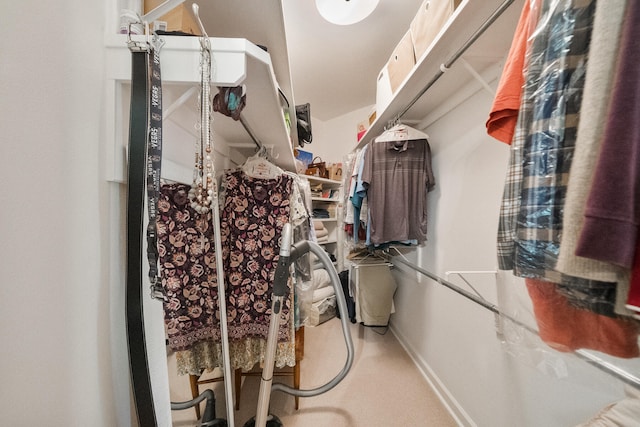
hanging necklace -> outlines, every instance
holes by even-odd
[[[193,178],[193,184],[188,194],[190,202],[190,206],[197,212],[201,214],[208,212],[211,208],[214,192],[213,159],[211,135],[211,123],[212,117],[211,113],[212,105],[210,86],[211,68],[211,48],[209,38],[201,38],[201,54],[200,61],[201,77],[199,97],[199,122],[197,122],[195,127],[199,131],[196,139],[195,148],[195,160]]]

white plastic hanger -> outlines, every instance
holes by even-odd
[[[241,170],[247,175],[254,178],[271,179],[276,178],[285,172],[282,169],[270,162],[267,158],[267,154],[266,149],[262,148],[256,154],[248,158],[241,167]]]
[[[386,130],[380,135],[376,137],[375,142],[403,141],[407,140],[411,140],[428,139],[428,135],[425,133],[402,123],[398,123]]]

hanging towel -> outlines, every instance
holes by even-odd
[[[360,265],[356,267],[357,272],[356,291],[356,308],[357,320],[367,326],[387,326],[389,322],[389,318],[393,311],[393,297],[397,287],[395,280],[391,274],[389,266],[385,265]]]

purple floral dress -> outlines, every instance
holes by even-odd
[[[224,206],[221,216],[221,233],[227,297],[227,308],[229,323],[229,339],[234,340],[250,337],[267,338],[271,310],[271,291],[280,248],[280,239],[284,224],[290,221],[290,198],[292,191],[293,179],[285,174],[272,179],[253,178],[245,174],[240,170],[226,172],[224,179],[226,189]],[[292,301],[286,298],[282,313],[282,321],[278,336],[278,341],[286,341],[290,339],[289,315]]]
[[[168,337],[169,347],[175,351],[188,350],[198,343],[207,340],[220,340],[219,320],[216,316],[218,312],[215,247],[211,211],[205,215],[198,214],[190,207],[188,197],[189,186],[181,184],[162,185],[158,204],[159,216],[157,223],[158,233],[158,245],[162,284],[166,295],[164,306],[165,325]]]

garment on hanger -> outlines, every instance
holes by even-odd
[[[549,20],[542,21],[543,29],[536,36],[532,43],[530,66],[536,65],[536,70],[528,70],[527,83],[534,90],[526,95],[532,97],[532,108],[522,152],[522,180],[526,183],[520,194],[520,207],[516,226],[515,259],[514,273],[523,277],[544,278],[559,282],[554,268],[557,259],[562,228],[562,209],[566,195],[566,178],[570,171],[578,122],[580,117],[581,96],[584,85],[584,77],[595,5],[595,0],[583,2],[581,7],[574,7],[570,0],[562,0],[554,9],[547,11]]]
[[[541,0],[526,0],[519,19],[512,44],[500,79],[489,117],[486,123],[487,133],[491,136],[504,143],[511,144],[514,136],[519,111],[521,103],[522,90],[524,83],[526,52],[529,44],[528,40],[535,23],[538,11],[536,5]],[[533,12],[531,6],[533,2]]]
[[[431,151],[427,139],[405,139],[404,135],[398,141],[388,140],[388,131],[380,136],[380,141],[368,144],[362,172],[362,182],[367,192],[368,212],[369,216],[368,229],[371,245],[379,245],[394,241],[416,240],[419,244],[426,240],[427,226],[427,193],[435,188],[435,180],[431,164]],[[412,134],[408,126],[403,126],[402,135]]]
[[[627,319],[604,316],[585,309],[575,307],[558,288],[554,283],[535,279],[525,279],[528,292],[533,304],[533,308],[541,339],[550,346],[559,351],[567,352],[579,349],[590,349],[600,351],[620,358],[632,358],[640,356],[640,350],[638,346],[638,335],[640,331],[640,327],[637,322]]]
[[[637,41],[640,34],[640,4],[636,1],[630,1],[627,7],[618,56],[618,62],[611,104],[606,121],[606,127],[585,211],[584,223],[576,250],[577,255],[606,262],[610,262],[629,269],[633,266],[634,255],[638,245],[637,239],[640,219],[640,127],[638,122],[640,115],[640,83],[637,78],[640,73],[640,64],[637,53]]]
[[[585,189],[590,187],[592,156],[596,156],[598,140],[603,132],[602,120],[609,104],[607,100],[615,55],[611,51],[617,43],[616,31],[610,27],[622,21],[624,0],[608,3],[592,1],[544,0],[540,2],[540,13],[532,30],[524,65],[525,79],[502,201],[498,235],[498,257],[500,270],[513,270],[514,275],[523,277],[532,301],[541,339],[561,352],[584,348],[592,349],[619,357],[638,357],[638,324],[627,318],[628,314],[620,310],[620,295],[629,279],[615,269],[602,269],[595,263],[566,254],[562,266],[558,265],[566,239],[574,239],[581,226],[580,210],[584,210]],[[570,253],[575,245],[567,244]]]
[[[633,316],[638,319],[640,319],[640,249],[636,249],[636,251],[633,268],[630,273],[630,281],[625,308],[634,312]],[[638,237],[640,240],[640,233]]]
[[[567,187],[567,194],[563,212],[563,229],[556,269],[565,274],[596,280],[609,281],[618,281],[619,291],[621,268],[612,264],[577,256],[575,252],[584,220],[584,213],[603,134],[614,81],[614,75],[622,23],[624,19],[627,0],[612,0],[605,2],[601,1],[597,2],[591,44],[589,50],[589,59],[586,69],[584,92],[576,138],[574,154]]]
[[[405,124],[401,123],[398,123],[386,130],[382,134],[375,138],[375,142],[394,142],[412,140],[421,140],[423,139],[428,140],[428,135],[421,131]]]
[[[280,249],[279,240],[284,224],[289,222],[290,210],[290,198],[292,190],[292,178],[284,174],[268,179],[249,176],[243,170],[227,171],[224,176],[225,200],[221,215],[221,227],[225,273],[228,285],[229,303],[227,308],[229,320],[229,337],[234,340],[250,337],[267,338],[269,322],[268,310],[270,306],[271,289]],[[283,321],[278,333],[278,341],[287,341],[290,337],[290,331],[287,325],[290,319],[291,300],[287,300],[282,310]]]
[[[640,280],[637,276],[640,270],[639,244],[640,229],[638,225],[640,218],[640,210],[637,201],[640,196],[640,164],[638,160],[640,153],[640,131],[637,125],[640,96],[640,86],[637,81],[638,69],[636,43],[640,19],[640,5],[636,2],[628,2],[625,12],[614,84],[602,142],[591,186],[584,213],[584,222],[575,251],[576,255],[604,262],[610,262],[627,270],[631,279],[628,287],[618,292],[618,302],[623,301],[625,309],[637,310]]]
[[[188,197],[189,185],[175,183],[162,185],[158,205],[158,249],[162,284],[165,295],[163,306],[169,348],[176,352],[178,358],[186,363],[177,362],[179,374],[201,373],[203,369],[211,370],[221,365],[221,357],[210,358],[205,356],[203,350],[209,342],[218,342],[220,338],[219,322],[217,317],[218,297],[216,273],[216,259],[211,211],[201,215],[191,207]]]
[[[246,176],[255,178],[270,179],[274,179],[283,174],[283,170],[268,160],[265,149],[260,149],[256,154],[248,158],[240,168]]]
[[[303,240],[311,240],[313,228],[311,222],[311,216],[309,213],[312,209],[310,185],[308,180],[302,178],[296,174],[286,172],[293,180],[293,191],[291,199],[291,217],[290,221],[293,226],[293,244]],[[308,282],[312,279],[311,262],[311,255],[307,253],[297,258],[294,264],[295,270],[295,276],[298,281]],[[296,319],[296,325],[300,325],[298,316]]]
[[[510,168],[506,182],[498,237],[499,243],[500,268],[513,269],[515,274],[522,277],[542,279],[557,283],[575,305],[592,309],[601,314],[614,315],[615,295],[615,283],[599,282],[563,275],[555,270],[562,228],[562,209],[566,192],[566,180],[571,164],[580,108],[586,62],[595,5],[593,1],[586,2],[577,7],[569,0],[558,2],[543,2],[543,11],[528,56],[524,94],[510,160]]]
[[[181,184],[164,184],[162,190],[159,206],[158,235],[162,282],[166,297],[164,308],[170,348],[175,351],[178,374],[182,375],[191,374],[198,375],[222,366],[217,290],[216,259],[213,230],[210,211],[200,214],[191,207],[187,195],[191,186]],[[248,370],[260,361],[267,341],[260,337],[230,340],[229,346],[232,367]],[[291,339],[278,343],[276,355],[276,367],[293,366],[295,362],[294,323],[290,322],[282,327],[288,328]],[[230,297],[228,293],[226,305],[230,305]]]
[[[344,163],[345,170],[351,171],[347,176],[349,177],[348,186],[345,190],[346,197],[344,215],[345,232],[354,239],[352,243],[357,244],[365,241],[365,236],[368,214],[368,208],[366,196],[366,190],[362,183],[362,171],[367,148],[367,144],[360,149],[346,161]]]

